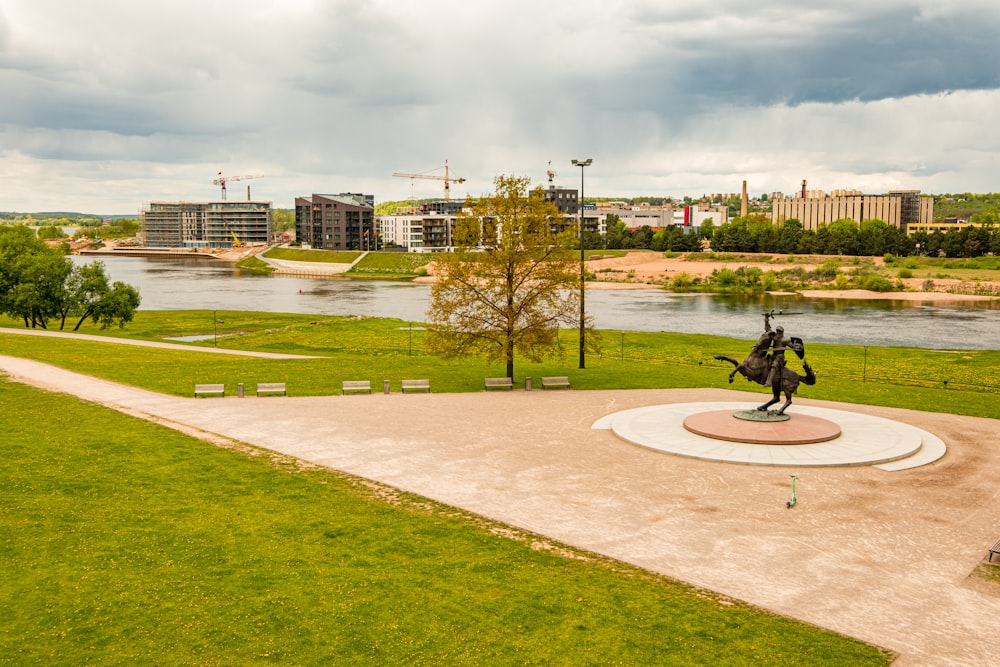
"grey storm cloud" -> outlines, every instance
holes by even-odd
[[[807,175],[832,187],[919,187],[934,191],[986,189],[997,165],[998,133],[991,119],[1000,91],[1000,6],[980,0],[939,3],[912,1],[809,3],[769,0],[750,5],[736,0],[599,2],[506,0],[400,2],[389,0],[242,0],[66,3],[60,0],[6,0],[0,8],[0,209],[56,207],[58,197],[122,207],[156,196],[202,192],[204,175],[221,169],[267,172],[257,190],[270,188],[277,206],[298,194],[338,189],[375,192],[379,200],[436,194],[391,176],[391,172],[429,170],[449,157],[473,195],[487,191],[495,173],[525,173],[540,178],[548,161],[594,156],[593,187],[609,194],[686,194],[733,190],[747,177],[763,191],[792,185]],[[851,155],[841,154],[845,136],[854,139]],[[86,188],[90,172],[100,175],[99,187]],[[132,179],[132,172],[157,175],[155,179]]]

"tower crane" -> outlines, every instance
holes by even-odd
[[[212,181],[214,185],[218,185],[221,186],[221,200],[227,200],[227,190],[226,183],[229,181],[236,181],[245,180],[263,177],[263,174],[236,176],[224,176],[220,170],[217,177]],[[248,201],[249,199],[249,187],[248,189]]]
[[[450,178],[448,162],[449,161],[445,160],[445,172],[444,176],[429,174],[430,173],[413,174],[396,172],[392,174],[395,177],[407,177],[413,179],[431,179],[444,181],[444,197],[445,201],[450,201],[450,183],[463,183],[467,179],[461,178]]]

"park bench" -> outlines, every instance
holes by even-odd
[[[225,390],[225,384],[195,384],[194,397],[215,395],[224,396]]]
[[[512,390],[513,386],[512,378],[506,377],[501,378],[485,378],[484,385],[484,391],[487,391],[491,389],[505,389]]]
[[[571,388],[569,378],[565,376],[555,376],[551,377],[542,377],[541,381],[543,389],[554,388]]]
[[[256,395],[258,396],[272,394],[279,394],[287,396],[286,383],[258,383],[256,389]]]
[[[1000,539],[989,549],[989,562],[992,562],[992,558],[994,554],[1000,556]]]
[[[408,380],[404,379],[402,382],[402,391],[404,394],[407,390],[420,391],[425,391],[430,394],[430,384],[429,379],[412,379]]]
[[[371,384],[369,380],[364,380],[360,381],[342,381],[342,394],[355,393],[362,392],[371,393]]]

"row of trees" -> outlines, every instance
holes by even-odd
[[[875,256],[890,254],[901,256],[922,255],[967,258],[1000,253],[1000,226],[988,220],[978,226],[933,233],[919,232],[911,235],[878,219],[864,220],[860,224],[848,219],[838,220],[813,230],[804,230],[798,220],[788,220],[780,225],[773,225],[768,218],[761,216],[747,216],[722,225],[717,229],[701,229],[702,235],[710,239],[712,250],[726,252],[751,252]]]
[[[98,262],[77,266],[59,250],[50,247],[40,240],[30,228],[22,225],[0,225],[0,313],[22,320],[27,327],[48,329],[58,321],[58,328],[63,329],[69,321],[75,321],[74,332],[89,318],[103,329],[116,324],[122,326],[133,319],[134,313],[140,303],[140,295],[136,288],[120,281],[110,282],[102,262]]]
[[[585,247],[592,249],[647,249],[659,251],[687,252],[700,250],[706,241],[716,252],[751,252],[785,254],[817,254],[863,256],[881,256],[889,253],[898,256],[922,255],[967,258],[989,254],[1000,255],[1000,223],[994,210],[977,216],[977,226],[930,233],[920,232],[911,235],[878,219],[865,220],[859,224],[849,219],[842,219],[807,231],[798,220],[792,219],[775,226],[767,216],[753,215],[738,217],[718,227],[708,220],[694,231],[679,227],[655,229],[648,226],[630,230],[615,216],[609,218],[606,236],[588,232],[585,236]]]

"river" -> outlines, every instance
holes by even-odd
[[[629,331],[664,331],[722,335],[755,340],[762,327],[761,313],[772,308],[794,313],[777,318],[788,334],[806,341],[878,346],[904,346],[937,349],[1000,349],[1000,304],[996,301],[935,304],[888,300],[808,299],[797,296],[742,297],[725,295],[675,294],[657,289],[641,290],[587,290],[586,309],[598,329]],[[413,322],[425,321],[430,298],[430,286],[403,281],[365,280],[271,276],[257,276],[214,260],[119,257],[101,257],[111,278],[136,286],[140,291],[143,310],[239,310],[335,315],[365,315],[396,318]],[[75,263],[95,261],[89,257],[73,256]]]

